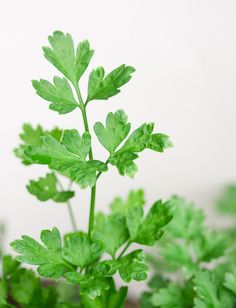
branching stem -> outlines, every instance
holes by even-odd
[[[132,242],[128,241],[124,248],[119,255],[117,259],[118,261],[120,259],[129,247],[131,244],[131,243]]]
[[[96,184],[91,188],[90,207],[89,221],[88,232],[90,238],[94,227],[95,208],[96,194]],[[75,90],[77,94],[79,102],[80,107],[82,114],[84,126],[85,131],[89,133],[89,128],[86,110],[86,106],[83,101],[80,90],[78,84],[74,84]],[[92,145],[90,148],[89,155],[89,159],[90,161],[94,159],[93,158]]]

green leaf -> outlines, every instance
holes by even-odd
[[[152,293],[148,292],[143,292],[145,293],[142,293],[140,300],[140,308],[153,308],[156,306],[152,305],[151,300]]]
[[[144,195],[144,191],[141,189],[135,191],[132,190],[130,191],[126,200],[122,200],[120,197],[116,197],[110,205],[112,213],[118,213],[125,214],[128,209],[131,209],[137,206],[142,207],[145,203]]]
[[[95,185],[97,178],[97,172],[105,172],[108,170],[107,166],[103,162],[99,161],[96,160],[83,162],[79,161],[73,161],[67,160],[69,161],[63,163],[63,160],[54,160],[50,166],[52,168],[56,170],[64,175],[68,177],[72,180],[78,183],[82,189],[88,187],[92,187]]]
[[[93,237],[97,240],[101,241],[104,245],[104,250],[113,257],[114,257],[117,250],[127,241],[128,237],[128,231],[126,226],[125,219],[122,215],[118,213],[113,215],[107,216],[99,212],[96,216],[96,220]]]
[[[34,273],[30,270],[23,269],[19,269],[13,273],[8,282],[10,288],[11,293],[10,295],[14,302],[21,307],[29,308],[34,307],[34,308],[49,307],[55,307],[57,299],[56,291],[52,288],[48,287],[44,287],[42,286],[39,278],[36,278]]]
[[[69,83],[66,78],[54,77],[53,82],[55,83],[53,84],[46,80],[42,79],[39,81],[34,80],[33,79],[32,84],[35,89],[37,94],[44,99],[50,102],[49,108],[54,111],[56,111],[60,114],[64,114],[68,113],[72,111],[79,106],[75,99],[71,88]]]
[[[93,55],[94,51],[90,49],[89,42],[85,40],[80,43],[77,48],[75,53],[73,40],[70,34],[65,34],[60,31],[55,31],[52,36],[49,36],[48,39],[51,47],[43,47],[44,55],[47,60],[51,63],[74,84],[79,81],[79,80],[85,71],[90,62]]]
[[[99,259],[103,251],[103,247],[101,242],[97,241],[91,241],[87,234],[80,232],[75,232],[77,233],[72,233],[65,236],[65,245],[63,249],[63,254],[64,258],[74,265],[78,266],[82,269],[87,266],[89,265],[98,259]]]
[[[193,243],[193,248],[196,255],[198,261],[205,262],[210,262],[211,260],[216,259],[220,257],[225,255],[225,252],[228,246],[228,239],[225,235],[224,233],[220,233],[215,231],[206,231],[202,234],[199,234],[196,238]]]
[[[18,148],[14,149],[14,152],[17,157],[21,159],[23,164],[28,165],[34,164],[33,163],[33,161],[25,154],[25,150],[30,146],[35,146],[37,147],[42,145],[42,136],[50,135],[54,137],[56,140],[60,141],[62,134],[62,130],[55,128],[53,130],[49,131],[44,131],[40,125],[39,125],[35,128],[34,128],[29,124],[24,124],[23,127],[23,131],[20,135],[20,138],[24,143],[19,146]]]
[[[147,148],[149,148],[157,152],[164,152],[164,150],[169,148],[173,147],[173,144],[171,140],[170,141],[170,137],[165,134],[159,133],[155,133],[157,134],[153,134],[147,144]]]
[[[105,75],[105,71],[103,67],[99,67],[91,72],[89,77],[88,90],[88,96],[86,102],[93,100],[105,100],[119,93],[120,89],[119,88],[125,84],[131,79],[131,74],[136,70],[132,67],[124,64],[111,71],[106,77]]]
[[[138,205],[133,208],[127,210],[126,217],[126,221],[130,236],[130,240],[134,242],[136,238],[139,233],[140,228],[142,223],[143,223],[143,217],[144,213],[143,208]],[[147,235],[148,237],[148,234]]]
[[[135,153],[143,151],[146,148],[149,141],[152,135],[152,134],[154,127],[154,123],[152,123],[146,124],[146,123],[142,125],[137,129],[130,135],[125,143],[116,153],[133,152]]]
[[[62,142],[68,151],[74,154],[80,158],[81,160],[85,160],[90,150],[91,144],[91,138],[90,133],[86,132],[81,137],[79,133],[76,129],[72,129],[70,130],[65,130],[63,136]]]
[[[45,178],[41,177],[36,181],[34,180],[30,180],[29,184],[27,186],[27,190],[32,194],[37,197],[38,200],[42,201],[46,201],[51,199],[55,201],[56,202],[65,202],[67,201],[74,196],[74,192],[72,191],[58,191],[57,188],[57,179],[54,173],[48,173]]]
[[[94,128],[94,130],[97,136],[99,141],[110,153],[112,155],[116,149],[127,136],[129,132],[131,127],[130,123],[127,123],[127,117],[123,110],[119,110],[114,113],[110,112],[107,116],[106,121],[106,127],[100,122],[95,123]]]
[[[213,273],[205,271],[199,271],[196,275],[194,279],[195,286],[194,289],[196,293],[196,296],[194,301],[195,305],[194,307],[199,308],[205,307],[220,308],[224,307],[224,302],[222,302],[220,298],[219,298],[217,285],[216,283],[216,279]]]
[[[7,305],[7,299],[8,295],[7,290],[7,285],[5,281],[4,280],[0,280],[0,303],[1,307],[6,307],[3,305]]]
[[[175,308],[192,307],[192,298],[189,299],[186,295],[187,295],[184,289],[180,286],[176,284],[172,283],[170,283],[166,288],[162,288],[157,292],[152,295],[150,299],[151,303],[156,307],[170,308],[175,307]]]
[[[205,218],[203,211],[200,209],[196,209],[193,204],[186,201],[182,198],[174,196],[170,199],[169,203],[172,208],[173,214],[173,218],[171,222],[167,227],[168,234],[169,234],[176,238],[182,238],[190,240],[197,237],[204,232],[205,228],[204,222]]]
[[[13,257],[9,255],[4,255],[2,259],[2,263],[3,275],[4,279],[6,279],[13,273],[17,270],[20,265],[20,263],[14,259],[13,258]]]
[[[136,250],[121,258],[117,261],[117,267],[120,275],[123,280],[128,283],[132,280],[140,281],[148,279],[147,278],[147,272],[149,268],[144,264],[144,253],[140,250]]]
[[[90,47],[89,42],[86,40],[85,40],[78,44],[78,46],[76,52],[76,70],[75,68],[76,76],[76,81],[79,81],[81,77],[84,73],[87,68],[94,53],[94,50],[91,50]]]
[[[235,294],[233,295],[236,295],[236,268],[232,268],[234,269],[230,272],[225,273],[225,279],[224,286]]]
[[[103,172],[107,171],[107,166],[103,163],[95,160],[91,161],[85,161],[81,159],[82,155],[84,157],[87,155],[88,149],[90,146],[90,137],[88,133],[84,134],[77,150],[73,144],[73,140],[75,140],[75,144],[78,144],[79,140],[79,134],[75,130],[69,131],[67,130],[64,134],[61,142],[59,142],[50,135],[42,137],[42,146],[39,147],[33,146],[28,147],[25,151],[25,155],[31,159],[34,163],[41,164],[48,164],[49,167],[55,170],[68,177],[79,184],[81,188],[85,188],[89,186],[93,187],[96,181],[97,172]]]
[[[117,167],[118,170],[120,175],[124,176],[125,175],[129,176],[130,178],[134,178],[134,176],[138,169],[136,164],[132,161],[139,157],[138,156],[137,154],[130,152],[127,152],[119,154],[115,154],[115,156],[109,158],[109,163]]]
[[[165,270],[168,271],[175,271],[179,270],[183,271],[184,277],[188,279],[188,278],[192,277],[194,273],[198,270],[198,266],[194,261],[192,258],[191,250],[188,245],[184,242],[184,243],[172,241],[171,242],[165,241],[164,237],[163,242],[160,246],[159,251],[160,254],[164,259],[166,263]]]
[[[226,187],[224,192],[223,194],[217,202],[216,206],[219,211],[219,212],[230,215],[232,214],[235,215],[236,213],[236,185],[229,185],[231,186]]]
[[[109,162],[113,165],[117,167],[118,170],[121,175],[127,175],[132,178],[133,178],[137,170],[137,167],[134,161],[139,156],[136,154],[148,148],[158,152],[163,152],[166,148],[170,147],[170,141],[167,142],[167,136],[163,134],[152,134],[154,127],[154,123],[145,123],[133,132],[128,138],[122,147],[117,151],[109,158]]]
[[[66,272],[72,267],[63,260],[61,245],[61,237],[59,232],[57,228],[53,228],[52,231],[47,230],[41,231],[41,240],[44,246],[40,244],[32,238],[28,236],[22,236],[22,239],[13,241],[10,245],[14,250],[20,254],[16,259],[20,262],[34,265],[38,265],[38,271],[40,275],[44,277],[58,279]]]
[[[134,233],[133,235],[134,239],[133,240],[134,242],[145,245],[149,246],[153,246],[158,239],[163,235],[163,231],[162,228],[166,226],[172,218],[171,212],[170,211],[170,207],[168,202],[163,203],[160,199],[159,201],[155,202],[143,220],[138,229],[136,225],[136,237]],[[140,216],[138,216],[138,221],[140,221]],[[133,220],[135,219],[134,215],[131,216],[133,216]]]
[[[86,295],[92,299],[97,298],[95,297],[100,296],[103,290],[108,290],[109,288],[109,284],[108,280],[101,277],[91,276],[87,276],[77,272],[69,272],[65,274],[67,281],[73,284],[79,284],[80,288],[80,294],[82,295]]]
[[[128,288],[126,287],[122,287],[117,291],[116,292],[115,285],[113,279],[106,280],[109,282],[109,289],[107,290],[102,290],[101,295],[96,297],[97,298],[92,299],[86,295],[81,296],[81,301],[83,306],[87,308],[124,308],[125,301],[127,294]]]

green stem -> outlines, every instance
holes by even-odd
[[[117,259],[118,261],[120,259],[129,247],[131,244],[131,243],[132,242],[128,241],[124,248],[119,255]]]
[[[70,219],[72,226],[73,230],[76,231],[77,229],[76,221],[73,213],[72,206],[70,202],[71,201],[67,201],[67,205],[68,211],[70,218]]]
[[[73,213],[72,206],[69,200],[66,201],[68,202],[66,202],[69,215],[73,230],[76,231],[77,229],[77,227],[75,217]],[[58,178],[57,176],[57,180],[59,187],[60,185],[61,190],[64,191],[63,185],[62,184]]]
[[[100,170],[97,175],[96,180],[96,182],[101,175],[102,173]],[[107,166],[109,162],[109,160],[110,156],[105,163]]]
[[[88,232],[90,238],[94,227],[95,208],[96,194],[96,184],[91,188],[90,207],[89,221]],[[84,126],[85,131],[89,133],[89,128],[86,110],[86,106],[83,101],[79,87],[77,83],[75,83],[74,86],[78,97],[80,108],[82,112],[82,114]],[[92,145],[90,148],[89,155],[89,159],[90,161],[94,159],[93,158]]]

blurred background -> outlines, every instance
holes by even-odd
[[[102,176],[97,189],[97,210],[107,211],[109,204],[115,196],[126,196],[130,189],[144,188],[148,205],[160,198],[166,198],[173,194],[183,196],[207,211],[209,223],[213,225],[222,224],[213,213],[212,205],[225,185],[236,181],[236,37],[236,2],[232,0],[200,0],[196,1],[186,0],[146,0],[56,1],[16,1],[8,0],[0,4],[0,32],[1,42],[0,55],[1,103],[0,124],[1,138],[0,165],[1,196],[0,219],[7,225],[5,241],[5,251],[11,251],[8,242],[25,234],[38,238],[41,229],[57,226],[63,231],[70,231],[70,224],[66,206],[49,202],[41,203],[26,191],[25,186],[29,180],[45,174],[46,167],[24,167],[14,155],[13,150],[19,143],[19,135],[23,123],[40,124],[49,129],[55,127],[84,129],[79,110],[62,116],[48,109],[48,103],[36,95],[31,85],[31,79],[44,78],[50,80],[58,72],[43,58],[41,46],[48,44],[47,37],[55,30],[69,31],[77,42],[87,38],[95,52],[90,68],[83,78],[81,87],[85,97],[87,85],[87,77],[92,68],[102,65],[108,71],[123,63],[133,65],[137,70],[131,82],[124,86],[121,93],[108,101],[93,101],[87,110],[91,127],[97,120],[104,121],[107,112],[123,108],[134,128],[146,121],[156,122],[156,131],[170,135],[175,146],[163,154],[152,152],[144,152],[138,162],[139,171],[134,180],[120,177],[114,168]],[[78,190],[73,205],[80,229],[86,229],[89,209],[88,201],[89,191]],[[95,157],[104,160],[107,154],[95,140]]]

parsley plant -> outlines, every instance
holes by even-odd
[[[109,112],[105,120],[94,123],[93,130],[99,142],[107,151],[107,156],[104,161],[96,160],[92,144],[93,136],[87,114],[88,106],[95,104],[97,100],[107,100],[120,92],[122,87],[130,80],[136,69],[123,64],[107,73],[102,66],[94,69],[89,73],[87,93],[82,95],[80,88],[80,81],[89,65],[94,53],[86,39],[75,46],[71,35],[56,31],[48,38],[50,47],[43,47],[44,56],[58,71],[61,76],[55,76],[52,81],[41,79],[32,81],[32,85],[39,96],[49,103],[49,109],[61,115],[80,110],[84,128],[83,132],[73,129],[63,129],[55,128],[48,130],[39,125],[24,124],[19,147],[14,150],[16,155],[27,167],[35,164],[48,166],[49,170],[45,176],[29,181],[26,189],[41,202],[52,201],[67,204],[73,231],[63,236],[56,227],[41,232],[40,242],[26,235],[12,242],[11,246],[18,254],[16,261],[6,256],[3,267],[7,273],[2,281],[1,294],[1,302],[6,306],[9,295],[23,307],[123,307],[127,293],[127,284],[132,280],[140,281],[147,279],[148,266],[146,265],[143,250],[136,246],[152,246],[163,236],[163,229],[172,218],[171,203],[157,200],[148,211],[144,211],[144,198],[142,190],[131,191],[125,201],[118,197],[112,202],[110,214],[95,213],[96,189],[97,182],[110,167],[114,166],[120,175],[133,178],[137,170],[136,160],[141,152],[147,149],[160,153],[173,145],[166,134],[154,132],[154,123],[145,123],[133,129],[124,110]],[[54,292],[50,288],[42,287],[34,273],[20,268],[18,262],[36,266],[39,276],[57,281],[65,281],[69,286],[74,284],[79,295],[79,303],[56,300]],[[82,189],[91,189],[90,212],[87,232],[78,229],[77,220],[73,213],[71,200],[75,194],[75,183]],[[126,285],[116,290],[113,278],[115,274],[119,275]],[[9,280],[20,286],[13,292],[8,290]],[[61,182],[61,177],[68,178],[68,188],[64,187]],[[28,290],[22,290],[20,284],[29,284]],[[133,243],[137,243],[134,250],[126,251]]]

